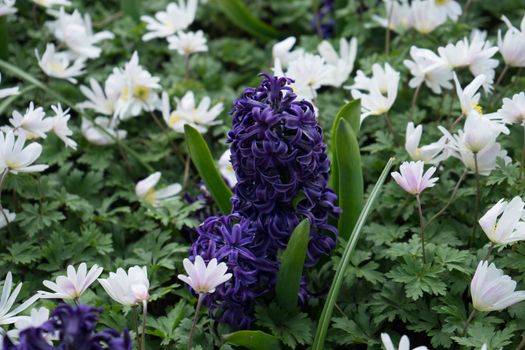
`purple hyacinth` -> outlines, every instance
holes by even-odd
[[[324,39],[330,38],[334,36],[335,32],[335,25],[334,12],[335,8],[334,4],[334,0],[322,0],[320,7],[314,15],[314,17],[312,20],[312,28]]]
[[[328,186],[330,163],[326,151],[322,129],[315,117],[313,106],[307,101],[298,101],[288,84],[292,80],[282,77],[273,77],[263,74],[265,78],[258,88],[247,88],[241,97],[234,102],[232,128],[228,134],[228,140],[231,144],[232,164],[238,179],[232,199],[233,211],[253,220],[273,248],[273,252],[286,247],[290,234],[298,223],[304,218],[309,218],[312,228],[308,251],[308,264],[312,265],[323,255],[329,254],[335,246],[338,231],[330,222],[337,218],[340,210],[335,204],[337,199],[336,195]]]
[[[307,264],[312,265],[323,255],[330,254],[335,246],[338,231],[330,222],[335,222],[340,210],[335,205],[337,198],[334,192],[327,187],[330,167],[323,138],[323,132],[315,117],[313,107],[308,101],[298,101],[289,84],[292,80],[261,74],[264,78],[259,87],[246,89],[240,98],[234,101],[232,130],[228,133],[228,139],[231,144],[232,162],[238,181],[233,190],[233,212],[229,215],[208,218],[197,229],[197,239],[192,245],[190,259],[200,254],[206,262],[214,258],[225,262],[233,276],[231,280],[218,287],[215,293],[206,296],[205,302],[213,317],[240,328],[249,328],[253,320],[253,309],[256,299],[273,294],[279,269],[278,252],[286,247],[292,232],[302,219],[308,218],[311,224]],[[305,277],[301,282],[299,299],[302,304],[308,299],[307,282]]]
[[[14,345],[8,337],[4,337],[3,350],[64,350],[68,349],[83,350],[100,350],[104,349],[119,350],[131,350],[132,346],[130,337],[127,329],[122,336],[116,331],[112,329],[107,329],[97,333],[95,329],[99,313],[102,309],[84,305],[74,306],[66,304],[60,304],[53,312],[51,318],[40,327],[29,328],[21,332],[19,338],[19,343]],[[58,345],[53,345],[48,342],[45,335],[58,334]]]

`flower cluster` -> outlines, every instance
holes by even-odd
[[[40,326],[27,328],[19,333],[19,343],[15,346],[9,337],[4,338],[3,349],[8,350],[39,349],[101,349],[105,348],[115,350],[132,350],[131,338],[127,330],[122,335],[114,329],[107,329],[100,332],[95,331],[98,315],[102,310],[83,304],[76,306],[65,304],[60,304],[53,312],[51,318]],[[58,333],[59,343],[55,346],[49,344],[49,336],[53,336]]]
[[[214,258],[225,261],[233,275],[232,280],[219,288],[215,294],[207,298],[207,302],[212,311],[219,310],[221,320],[243,328],[250,324],[249,308],[253,305],[255,298],[272,290],[278,269],[277,254],[279,250],[285,248],[291,233],[302,218],[308,218],[312,224],[311,237],[308,248],[308,265],[312,265],[323,255],[329,254],[335,245],[338,230],[328,222],[339,215],[335,193],[327,187],[330,165],[326,152],[322,130],[315,118],[313,107],[308,101],[298,101],[289,85],[290,79],[282,77],[272,77],[264,74],[264,80],[258,87],[246,89],[241,98],[237,99],[232,110],[233,126],[228,135],[231,143],[231,154],[232,164],[238,181],[234,187],[233,204],[233,214],[225,216],[208,218],[198,229],[198,237],[191,250],[192,256],[201,255],[207,260]]]

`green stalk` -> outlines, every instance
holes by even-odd
[[[349,265],[351,257],[366,221],[369,214],[373,208],[375,202],[379,195],[382,186],[385,180],[388,175],[395,158],[390,158],[374,187],[360,215],[340,260],[321,315],[319,321],[312,349],[315,350],[323,350],[325,340],[333,311],[344,277],[346,270]]]
[[[8,33],[7,16],[0,16],[0,59],[4,60],[8,58],[8,40],[9,38]]]

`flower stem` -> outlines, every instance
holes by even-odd
[[[476,311],[477,310],[473,309],[465,323],[464,326],[462,333],[463,337],[466,334],[471,321],[472,321],[475,315]]]
[[[423,263],[426,263],[425,241],[425,229],[424,218],[423,216],[421,203],[420,198],[418,193],[416,196],[416,200],[418,208],[418,211],[420,223],[420,235],[422,251],[422,257]]]
[[[474,220],[473,227],[470,240],[470,246],[474,241],[478,223],[479,210],[480,202],[480,188],[479,177],[478,160],[478,156],[477,152],[473,153],[474,158],[475,174],[476,192],[476,196],[474,212]]]
[[[2,191],[3,189],[4,183],[8,173],[8,169],[5,169],[0,176],[0,211],[3,217],[6,222],[7,231],[11,237],[13,236],[11,230],[10,226],[10,222],[5,212],[1,202]]]
[[[142,350],[141,345],[138,340],[139,338],[138,322],[138,307],[136,306],[134,306],[132,310],[133,314],[134,329],[135,335],[135,339],[137,340],[138,348],[140,350]]]
[[[495,243],[493,242],[491,242],[486,255],[484,259],[484,260],[488,260],[491,255],[493,250],[495,246]]]
[[[192,326],[190,330],[188,341],[188,350],[191,350],[192,348],[193,339],[199,315],[200,310],[205,294],[199,294],[199,295],[195,311],[194,320],[193,318]]]
[[[501,82],[508,71],[509,70],[509,66],[506,64],[498,77],[493,87],[494,91],[496,88]]]
[[[141,344],[141,348],[142,350],[146,350],[145,341],[146,328],[147,318],[147,302],[145,299],[143,302],[143,306],[142,331]]]
[[[468,171],[466,169],[462,174],[455,187],[448,201],[443,208],[438,211],[438,213],[437,213],[428,220],[425,226],[425,228],[433,221],[436,219],[445,212],[448,207],[452,204],[453,200],[454,200],[458,190]]]
[[[393,126],[392,122],[388,114],[389,113],[385,113],[384,115],[387,126],[388,129],[393,138],[394,144],[396,144],[396,137]]]
[[[414,120],[413,115],[415,106],[417,102],[417,101],[421,86],[421,85],[422,84],[418,85],[414,93],[412,100],[410,109],[409,120],[412,121]]]
[[[454,122],[450,125],[449,130],[451,133],[453,130],[462,119],[464,115],[462,112],[459,117],[456,120],[455,118]]]
[[[184,170],[183,183],[182,187],[185,189],[188,183],[190,170],[190,163],[191,158],[189,154],[189,152],[186,157]]]
[[[525,346],[525,335],[523,335],[521,341],[518,345],[515,350],[522,350]]]
[[[189,54],[185,54],[184,56],[185,64],[184,79],[187,80],[188,80],[190,71],[190,56]]]
[[[523,177],[523,173],[525,160],[525,121],[523,125],[524,136],[522,152],[521,157],[520,164],[520,168],[519,181],[522,181]]]
[[[385,55],[388,57],[390,53],[391,30],[390,28],[394,3],[394,1],[392,1],[390,5],[388,16],[386,31],[385,36]]]

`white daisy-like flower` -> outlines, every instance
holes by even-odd
[[[16,95],[19,94],[19,88],[17,87],[11,87],[13,88],[8,88],[0,89],[0,99],[10,96]],[[1,77],[2,77],[0,73],[0,83],[1,81]]]
[[[446,138],[442,137],[436,142],[429,144],[430,145],[419,146],[423,130],[423,125],[419,125],[415,127],[413,122],[408,122],[406,130],[405,149],[413,161],[422,161],[427,164],[433,164],[438,163],[444,160],[449,156],[448,152],[445,152]]]
[[[524,219],[525,213],[524,209],[525,205],[522,199],[518,195],[509,202],[502,199],[499,201],[480,218],[479,223],[485,233],[490,240],[492,242],[496,244],[507,244],[525,240],[525,223]]]
[[[8,272],[5,280],[3,286],[1,294],[0,303],[0,325],[5,325],[12,324],[18,321],[22,317],[17,315],[26,309],[34,303],[38,299],[38,295],[34,295],[24,302],[18,306],[12,309],[16,301],[16,299],[22,287],[23,283],[19,283],[12,291],[13,283],[12,276],[11,272]]]
[[[88,100],[81,103],[77,104],[77,107],[81,109],[89,109],[93,110],[98,113],[109,116],[113,116],[115,109],[115,105],[119,97],[120,93],[119,91],[108,91],[107,83],[105,89],[102,88],[96,79],[90,78],[90,87],[82,85],[80,86],[80,90]]]
[[[101,146],[111,145],[115,143],[115,139],[120,140],[125,139],[127,135],[127,131],[125,130],[117,129],[118,125],[112,124],[112,120],[107,117],[99,116],[94,119],[94,122],[86,118],[82,118],[81,131],[83,135],[90,143]]]
[[[8,223],[12,222],[16,219],[16,215],[15,213],[11,213],[9,210],[5,209],[3,209],[3,213],[0,213],[0,228],[6,227]]]
[[[204,52],[208,51],[207,42],[202,31],[200,30],[196,32],[179,32],[174,35],[167,38],[169,45],[169,49],[176,50],[180,55],[187,56],[199,52]]]
[[[40,172],[48,168],[48,165],[33,165],[40,155],[42,151],[42,146],[37,143],[32,143],[25,147],[24,147],[26,139],[25,134],[20,134],[17,138],[11,130],[5,133],[0,131],[0,172],[8,171],[11,173],[16,174],[19,172]]]
[[[157,91],[161,88],[160,83],[160,78],[153,76],[139,64],[139,57],[137,52],[135,51],[132,56],[131,60],[125,64],[124,69],[119,68],[115,68],[106,81],[105,89],[107,97],[117,95],[119,96],[115,104],[115,114],[122,120],[139,115],[143,110],[150,111],[156,109],[160,101]]]
[[[433,0],[413,0],[411,4],[410,13],[410,22],[413,28],[417,31],[422,34],[429,34],[444,23],[446,22],[446,15],[440,11],[436,11],[436,7],[434,5]]]
[[[497,115],[498,114],[504,119],[506,123],[514,124],[515,123],[521,124],[525,127],[525,92],[521,92],[516,94],[511,98],[504,98],[502,107],[497,111]]]
[[[148,16],[141,16],[141,20],[146,23],[147,33],[143,35],[143,40],[148,41],[157,38],[166,38],[180,31],[186,30],[191,25],[194,20],[197,9],[197,0],[179,0],[178,3],[173,2],[169,3],[165,11],[157,12],[154,17]]]
[[[41,57],[37,49],[35,49],[35,54],[37,58],[39,66],[46,75],[53,77],[67,80],[74,84],[78,83],[75,77],[85,74],[85,57],[78,57],[72,61],[70,54],[66,52],[57,52],[53,43],[47,44],[45,52]]]
[[[173,111],[170,110],[169,98],[165,91],[162,96],[162,111],[163,119],[170,128],[178,132],[184,132],[184,125],[187,124],[195,128],[202,133],[206,133],[209,127],[221,123],[215,119],[219,116],[223,109],[223,104],[219,102],[210,108],[211,103],[211,99],[207,96],[201,99],[200,103],[198,104],[192,91],[188,91],[181,99],[175,99],[176,103],[176,109]]]
[[[512,67],[525,67],[525,16],[522,18],[520,30],[513,26],[506,16],[502,16],[502,19],[509,28],[502,39],[501,30],[498,30],[498,44],[499,50],[507,66]]]
[[[98,279],[99,282],[110,297],[117,302],[123,305],[132,306],[142,303],[143,305],[146,304],[149,298],[149,291],[150,283],[147,274],[147,267],[132,266],[134,267],[129,268],[127,274],[124,269],[118,268],[116,272],[110,272],[109,277],[105,279]]]
[[[104,269],[95,264],[88,271],[86,263],[81,263],[77,269],[72,265],[67,266],[67,276],[62,275],[57,277],[55,282],[47,280],[43,281],[44,286],[50,289],[53,292],[45,291],[39,291],[38,294],[40,298],[49,299],[78,299],[89,287],[94,282],[95,282]]]
[[[49,8],[53,6],[70,6],[72,5],[71,1],[67,0],[32,0],[34,3],[43,7]]]
[[[462,13],[462,9],[460,4],[454,0],[431,0],[431,1],[435,8],[435,10],[438,14],[438,16],[444,16],[449,18],[453,21],[457,21],[459,17]]]
[[[69,109],[63,110],[61,104],[50,106],[55,113],[56,114],[49,119],[51,119],[52,131],[64,142],[66,146],[76,150],[77,144],[74,140],[69,137],[73,134],[72,130],[68,127],[68,122],[70,118]]]
[[[357,39],[353,38],[349,41],[341,37],[339,48],[339,54],[329,42],[325,40],[320,43],[318,47],[318,50],[320,54],[327,63],[329,65],[333,66],[332,75],[330,84],[336,87],[340,87],[346,81],[353,70],[355,60],[357,52]]]
[[[386,350],[411,350],[409,339],[406,335],[403,335],[400,340],[400,342],[397,348],[394,345],[389,335],[385,333],[381,333],[381,339],[384,346]],[[418,346],[412,350],[427,350],[429,349],[425,346]]]
[[[50,310],[44,307],[39,308],[35,308],[31,309],[30,316],[19,316],[17,321],[14,324],[15,328],[8,331],[7,334],[10,339],[17,339],[22,331],[26,329],[35,327],[36,328],[42,326],[45,322],[49,320]],[[53,334],[42,333],[43,337],[45,338],[47,342],[51,344],[51,341],[58,338]]]
[[[292,49],[296,42],[296,38],[292,36],[285,39],[273,45],[272,50],[272,55],[274,63],[278,59],[281,64],[284,68],[288,67],[288,63],[298,58],[304,54],[304,49],[300,48],[292,50]]]
[[[216,288],[220,285],[231,279],[232,275],[231,273],[226,273],[228,269],[227,265],[224,262],[218,263],[216,258],[211,259],[207,265],[205,263],[201,256],[199,255],[195,256],[195,261],[193,264],[187,257],[182,261],[187,275],[178,274],[178,278],[189,285],[196,293],[203,294],[214,293]]]
[[[413,77],[409,82],[410,88],[415,88],[419,86],[424,82],[427,87],[437,94],[441,94],[442,88],[447,89],[451,89],[453,85],[451,82],[453,76],[452,74],[452,70],[445,60],[440,57],[430,50],[426,49],[422,49],[412,46],[410,52],[412,60],[404,60],[403,63],[410,71]]]
[[[225,178],[228,184],[231,188],[233,188],[237,182],[237,178],[231,162],[231,153],[230,149],[227,149],[221,156],[219,160],[218,165],[221,175]]]
[[[13,111],[12,116],[9,121],[13,127],[3,127],[4,131],[10,129],[17,134],[22,134],[29,140],[39,138],[46,138],[46,134],[51,130],[52,126],[51,119],[46,117],[45,110],[41,107],[35,107],[32,101],[29,106],[24,115],[17,111]]]
[[[170,185],[160,190],[156,190],[155,187],[159,181],[161,177],[161,172],[155,172],[146,178],[140,181],[136,185],[135,190],[137,197],[148,202],[154,206],[160,206],[163,201],[167,201],[172,200],[180,192],[182,188],[180,184],[176,183]]]
[[[486,79],[487,78],[483,75],[478,76],[463,89],[460,84],[455,73],[454,72],[453,77],[455,83],[457,95],[460,102],[461,110],[464,116],[470,115],[471,111],[475,111],[480,114],[482,113],[482,108],[479,104],[480,97],[480,93],[478,91],[483,84]]]
[[[382,17],[375,15],[372,16],[372,19],[384,27],[397,32],[402,32],[412,27],[411,9],[410,5],[407,0],[383,0],[386,12],[386,16]]]
[[[65,44],[75,55],[91,59],[100,57],[102,49],[96,45],[102,41],[114,38],[114,34],[108,31],[104,31],[96,33],[93,32],[92,23],[89,14],[82,16],[77,9],[71,14],[66,13],[62,6],[59,11],[52,10],[48,10],[48,13],[57,19],[51,22],[47,22],[47,25],[53,33],[57,40]]]
[[[15,6],[16,0],[0,0],[0,16],[4,16],[12,14],[14,14],[17,12],[17,8]]]

